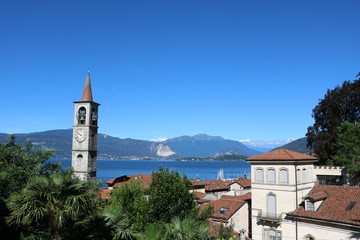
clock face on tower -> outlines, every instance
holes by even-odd
[[[75,138],[78,142],[82,142],[86,139],[87,135],[86,131],[83,129],[77,129],[75,132]]]

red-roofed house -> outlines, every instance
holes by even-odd
[[[217,222],[221,222],[228,226],[232,224],[234,231],[239,233],[240,231],[244,232],[249,232],[249,207],[251,198],[251,194],[250,193],[240,196],[223,196],[219,199],[206,203],[205,203],[200,206],[200,210],[202,210],[210,205],[213,206],[214,211],[209,218],[211,220]]]
[[[203,182],[197,179],[196,180],[190,179],[192,183],[193,188],[192,191],[196,192],[200,192],[205,193],[205,188],[207,184],[206,182]]]
[[[235,195],[233,196],[239,195],[243,195],[249,192],[251,192],[251,179],[239,178],[237,180],[230,182],[227,183],[229,187],[229,193],[225,193],[228,195]]]
[[[297,220],[299,226],[298,229],[300,236],[309,236],[315,239],[359,239],[360,235],[360,187],[348,186],[316,185],[304,199],[304,200],[296,210],[287,214],[288,218],[292,220]]]
[[[207,178],[205,184],[206,182],[205,190],[206,196],[205,194],[204,198],[212,200],[218,199],[229,191],[229,187],[227,183],[221,180],[207,180]]]

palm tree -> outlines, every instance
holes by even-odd
[[[148,225],[147,225],[144,231],[138,236],[138,240],[164,240],[165,229],[164,229],[163,225],[162,225],[158,223],[153,223]]]
[[[104,210],[103,214],[105,217],[106,222],[107,226],[111,228],[113,231],[113,240],[130,240],[135,239],[135,232],[134,227],[130,219],[121,211],[121,207],[118,205],[108,205]]]
[[[209,227],[207,223],[208,222],[200,221],[195,220],[197,219],[190,218],[186,218],[182,220],[178,217],[174,217],[171,222],[172,223],[166,224],[165,223],[166,235],[166,239],[181,240],[201,240],[210,239],[209,232]]]
[[[95,200],[93,192],[89,191],[85,183],[75,178],[72,178],[70,173],[58,173],[48,176],[38,176],[30,179],[25,188],[20,192],[12,194],[8,201],[8,206],[11,212],[7,220],[8,224],[15,224],[34,227],[47,226],[51,229],[52,239],[57,240],[62,240],[64,235],[63,231],[66,225],[74,222],[91,213],[95,208],[94,204]]]

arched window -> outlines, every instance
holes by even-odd
[[[288,170],[286,169],[281,169],[280,172],[279,183],[282,184],[286,184],[290,183],[288,181]]]
[[[274,184],[276,183],[275,176],[275,170],[273,169],[268,169],[267,172],[267,183]]]
[[[309,235],[304,236],[304,240],[315,240],[315,239],[312,235],[308,234]]]
[[[267,196],[267,213],[268,217],[272,218],[276,218],[276,195],[273,193],[269,193]]]
[[[91,125],[95,125],[96,127],[97,123],[98,115],[95,108],[92,108],[91,115]]]
[[[78,111],[77,117],[78,121],[79,126],[80,125],[85,124],[86,116],[86,111],[85,107],[80,107]]]
[[[80,154],[77,156],[77,160],[81,161],[83,158],[84,157]]]
[[[259,183],[263,183],[264,182],[263,173],[263,169],[259,168],[257,170],[256,168],[255,177],[255,182]]]

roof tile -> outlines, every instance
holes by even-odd
[[[285,149],[279,149],[266,153],[247,158],[247,160],[251,160],[249,161],[256,160],[317,160],[317,158],[309,155],[296,152]]]
[[[323,185],[315,185],[306,198],[324,199],[323,203],[320,206],[316,211],[306,211],[304,207],[304,202],[293,212],[288,215],[300,216],[318,219],[331,221],[336,222],[341,222],[353,224],[360,225],[360,187],[352,186],[345,186]],[[347,208],[352,201],[356,203],[352,209],[353,210],[347,210]],[[324,200],[325,193],[327,196]]]

